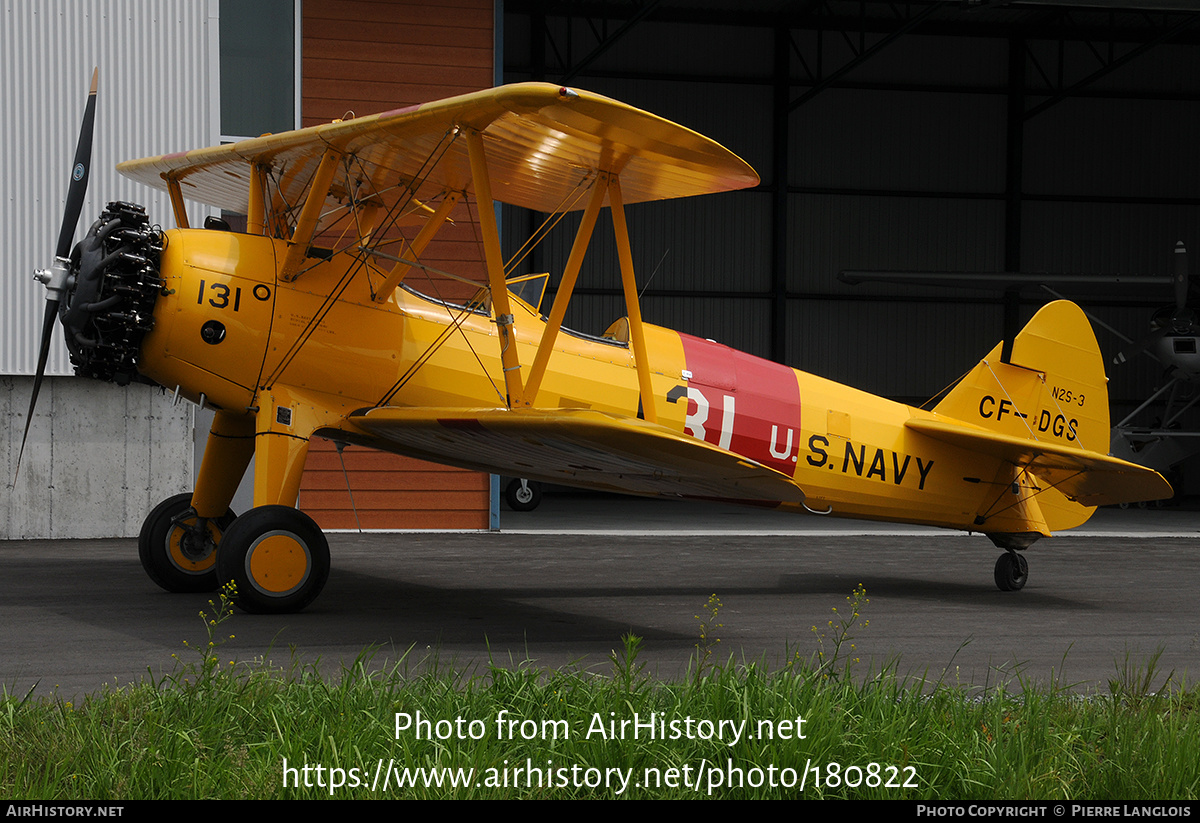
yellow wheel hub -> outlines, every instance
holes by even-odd
[[[278,596],[288,594],[300,587],[308,577],[311,567],[311,558],[306,544],[291,532],[272,532],[258,539],[251,547],[246,558],[246,570],[254,587],[265,594]]]
[[[197,521],[193,518],[184,522],[184,524],[171,529],[167,538],[167,550],[172,564],[178,569],[187,573],[202,573],[210,570],[215,566],[216,558],[215,548],[220,541],[222,532],[211,520],[207,524],[208,539],[206,549],[202,554],[186,551],[185,542],[195,540],[185,527],[193,526]]]

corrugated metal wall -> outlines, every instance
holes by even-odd
[[[5,2],[0,23],[0,197],[6,212],[0,227],[0,372],[0,417],[0,467],[7,491],[0,495],[0,537],[92,537],[136,534],[146,512],[162,498],[190,487],[193,469],[190,406],[173,407],[159,391],[142,386],[121,387],[68,377],[51,377],[44,383],[18,478],[13,480],[32,382],[37,356],[45,289],[31,279],[34,269],[50,264],[61,220],[71,164],[93,66],[100,69],[92,172],[78,237],[109,200],[122,199],[145,204],[154,220],[169,223],[172,216],[166,198],[118,177],[112,167],[120,160],[208,144],[216,140],[215,62],[212,39],[215,3],[180,0],[132,4],[118,0]],[[59,328],[55,330],[47,372],[52,375],[71,374]]]
[[[215,143],[218,136],[213,88],[218,70],[210,37],[217,21],[209,16],[216,3],[181,0],[133,4],[119,0],[5,2],[0,29],[0,141],[4,148],[0,178],[0,202],[5,203],[6,219],[0,222],[0,301],[0,374],[32,374],[35,369],[45,290],[31,279],[34,269],[50,264],[62,216],[72,160],[93,67],[100,67],[92,173],[77,236],[81,236],[109,200],[122,199],[144,204],[154,220],[172,223],[168,197],[119,177],[113,168],[118,161]],[[71,374],[66,352],[57,331],[47,374]]]

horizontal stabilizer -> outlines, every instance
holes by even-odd
[[[351,414],[347,422],[373,436],[392,442],[398,451],[419,458],[494,473],[599,490],[658,496],[669,496],[777,504],[782,502],[803,503],[804,494],[789,477],[764,465],[647,421],[584,409],[534,409],[530,410],[378,407]]]
[[[1170,484],[1157,472],[1129,462],[1076,447],[1014,436],[954,422],[921,418],[914,418],[906,422],[907,427],[939,441],[1010,462],[1022,468],[1069,498],[1087,506],[1156,500],[1171,497],[1173,493]]]

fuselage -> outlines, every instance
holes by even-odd
[[[505,392],[497,330],[486,305],[455,305],[406,287],[396,288],[384,303],[375,301],[371,285],[382,279],[348,254],[315,261],[291,283],[277,282],[276,270],[286,250],[285,241],[224,231],[169,230],[160,268],[166,291],[155,306],[155,327],[145,339],[140,369],[150,379],[191,399],[234,413],[253,414],[260,390],[282,385],[307,393],[339,416],[374,405],[475,409],[504,407]],[[933,441],[905,427],[906,420],[927,413],[705,340],[645,323],[655,422],[758,462],[790,477],[805,493],[809,510],[844,516],[968,528],[988,488],[963,482],[964,477],[991,479],[995,469],[980,466],[980,456]],[[547,408],[593,409],[627,417],[646,416],[625,323],[619,320],[601,337],[561,331],[542,382],[531,406]],[[513,298],[514,330],[522,370],[533,363],[546,323],[535,307]],[[511,466],[494,466],[497,473],[514,473]]]

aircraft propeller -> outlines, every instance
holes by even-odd
[[[72,167],[64,214],[58,238],[54,260],[49,269],[38,270],[33,277],[45,285],[47,290],[37,367],[23,436],[16,466],[18,471],[44,374],[54,325],[63,297],[69,286],[70,256],[72,243],[87,190],[92,149],[98,76],[98,66],[93,73]]]
[[[1195,318],[1193,313],[1187,309],[1187,303],[1189,288],[1189,276],[1186,249],[1182,241],[1178,241],[1174,251],[1174,268],[1172,276],[1175,300],[1175,306],[1171,318],[1171,324],[1178,334],[1184,334],[1193,324]]]
[[[1154,321],[1159,326],[1140,340],[1130,348],[1120,351],[1113,359],[1114,364],[1121,364],[1142,352],[1150,353],[1150,349],[1160,340],[1170,335],[1179,336],[1197,334],[1195,312],[1187,307],[1190,284],[1186,247],[1180,240],[1175,246],[1172,279],[1174,295],[1174,305],[1170,308],[1165,307],[1155,314]]]

